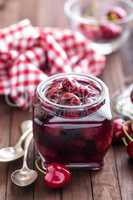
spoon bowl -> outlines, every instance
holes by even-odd
[[[24,155],[24,151],[20,146],[19,148],[13,147],[7,147],[0,149],[0,162],[9,162],[20,158]]]
[[[21,125],[21,130],[23,134],[22,135],[16,145],[11,147],[5,147],[1,149],[0,150],[0,162],[10,162],[16,160],[20,158],[24,155],[24,151],[22,147],[22,144],[23,142],[31,132],[32,130],[32,121],[30,120],[26,120],[28,121],[24,121]]]
[[[28,148],[29,150],[30,143],[33,137],[33,133],[31,133],[27,138],[25,144],[25,148],[23,162],[22,168],[14,171],[11,175],[11,178],[12,182],[18,186],[23,187],[27,186],[31,184],[37,179],[38,175],[36,171],[29,168],[27,164]]]
[[[11,176],[12,182],[18,186],[23,187],[31,184],[36,180],[38,175],[36,171],[34,170],[29,169],[25,168],[25,169],[22,170],[22,169],[17,170],[13,172]]]

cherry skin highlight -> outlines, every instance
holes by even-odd
[[[70,182],[71,178],[70,172],[69,171],[64,165],[57,163],[52,163],[48,165],[46,175],[44,177],[44,181],[46,186],[52,188],[61,188],[63,187]]]

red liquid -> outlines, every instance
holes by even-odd
[[[108,119],[104,119],[100,122],[96,115],[94,121],[90,121],[89,117],[85,117],[81,119],[73,121],[66,120],[55,116],[50,116],[44,120],[45,121],[35,118],[34,121],[34,135],[36,143],[40,153],[42,154],[46,161],[46,163],[53,162],[57,162],[65,164],[80,164],[82,165],[87,164],[90,168],[94,166],[100,167],[102,163],[104,156],[110,145],[112,140],[111,123]]]

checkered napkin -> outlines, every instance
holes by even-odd
[[[48,79],[46,77],[56,73],[65,72],[69,72],[73,71],[78,73],[82,72],[92,74],[97,76],[101,73],[105,65],[105,57],[97,55],[90,47],[90,43],[83,38],[79,33],[74,33],[69,30],[62,30],[54,28],[45,28],[33,27],[30,22],[30,21],[26,19],[16,24],[4,29],[0,30],[0,93],[10,97],[17,106],[25,108],[29,107],[29,102],[31,103],[33,94],[35,88],[41,80]]]

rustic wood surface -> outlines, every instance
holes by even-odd
[[[45,188],[43,184],[43,178],[40,176],[35,184],[29,187],[22,189],[17,187],[11,183],[10,176],[11,172],[21,166],[22,162],[21,160],[10,164],[0,164],[0,200],[65,200],[133,200],[133,163],[129,161],[124,147],[120,146],[113,146],[107,154],[105,160],[105,165],[103,170],[94,173],[84,172],[74,172],[72,182],[69,186],[62,190],[57,191],[53,191]],[[67,22],[63,12],[63,8],[64,0],[0,0],[0,27],[2,28],[25,18],[29,18],[33,25],[67,27]],[[132,34],[129,41],[122,47],[120,51],[108,57],[107,66],[102,77],[102,78],[107,84],[110,90],[111,96],[116,90],[133,81],[133,34]],[[19,125],[24,120],[31,118],[31,113],[11,108],[7,106],[3,97],[0,101],[0,148],[6,146],[15,144],[20,135]]]

